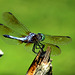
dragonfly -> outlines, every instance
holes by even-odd
[[[54,36],[41,33],[37,33],[37,34],[31,32],[26,26],[27,25],[25,25],[20,22],[19,21],[11,12],[4,12],[3,15],[3,20],[5,21],[6,25],[5,25],[1,23],[0,24],[0,37],[2,37],[4,41],[7,40],[8,42],[9,44],[9,42],[15,44],[20,44],[25,43],[25,47],[26,46],[30,44],[34,44],[33,45],[32,51],[37,54],[38,53],[34,50],[37,49],[41,49],[42,51],[46,50],[49,45],[51,48],[51,54],[52,56],[59,55],[61,52],[61,48],[60,50],[59,46],[56,45],[60,44],[64,44],[68,43],[72,40],[71,37],[67,36]]]

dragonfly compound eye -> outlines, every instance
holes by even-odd
[[[40,38],[40,41],[43,41],[45,38],[44,34],[38,33]]]
[[[41,34],[42,38],[41,40],[42,42],[45,38],[44,34]]]

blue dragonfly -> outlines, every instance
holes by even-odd
[[[24,46],[30,45],[28,44],[33,44],[32,52],[33,50],[34,53],[38,53],[34,50],[37,49],[41,49],[43,51],[44,49],[45,51],[48,46],[52,47],[51,48],[51,54],[52,56],[59,55],[61,52],[60,48],[56,45],[68,43],[72,40],[71,37],[67,36],[53,36],[40,33],[34,34],[36,33],[33,33],[29,30],[28,30],[26,26],[19,22],[18,20],[12,13],[8,12],[4,12],[3,15],[3,20],[5,21],[6,25],[2,24],[0,24],[0,37],[2,37],[4,41],[7,40],[9,44],[10,43],[15,44],[20,44],[25,43],[26,45]]]

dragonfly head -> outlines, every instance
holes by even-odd
[[[44,34],[40,33],[38,33],[39,37],[39,41],[43,41],[45,38]]]

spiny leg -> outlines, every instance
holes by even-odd
[[[40,43],[42,47],[42,50],[45,46],[45,45],[41,43]]]
[[[44,53],[43,48],[46,46],[44,45],[43,44],[39,42],[39,44],[38,42],[36,48],[36,49],[41,49],[42,53],[43,51]],[[40,47],[38,48],[37,47],[38,45]]]
[[[45,46],[45,45],[39,42],[38,44],[39,48],[40,50],[41,48],[42,54],[41,52],[41,57],[43,57],[45,53],[45,51],[43,51],[43,49]],[[37,47],[37,46],[36,45],[36,47]]]
[[[38,53],[36,52],[35,51],[36,43],[35,45],[35,42],[32,50],[36,55]]]
[[[40,43],[38,44],[39,48],[43,50],[43,48],[46,46],[41,43]]]
[[[38,53],[36,52],[35,51],[35,47],[37,49],[41,49],[42,53],[43,51],[44,53],[43,48],[46,46],[39,42],[35,43],[34,43],[32,51],[36,54]],[[37,46],[38,46],[38,47],[37,48]]]

